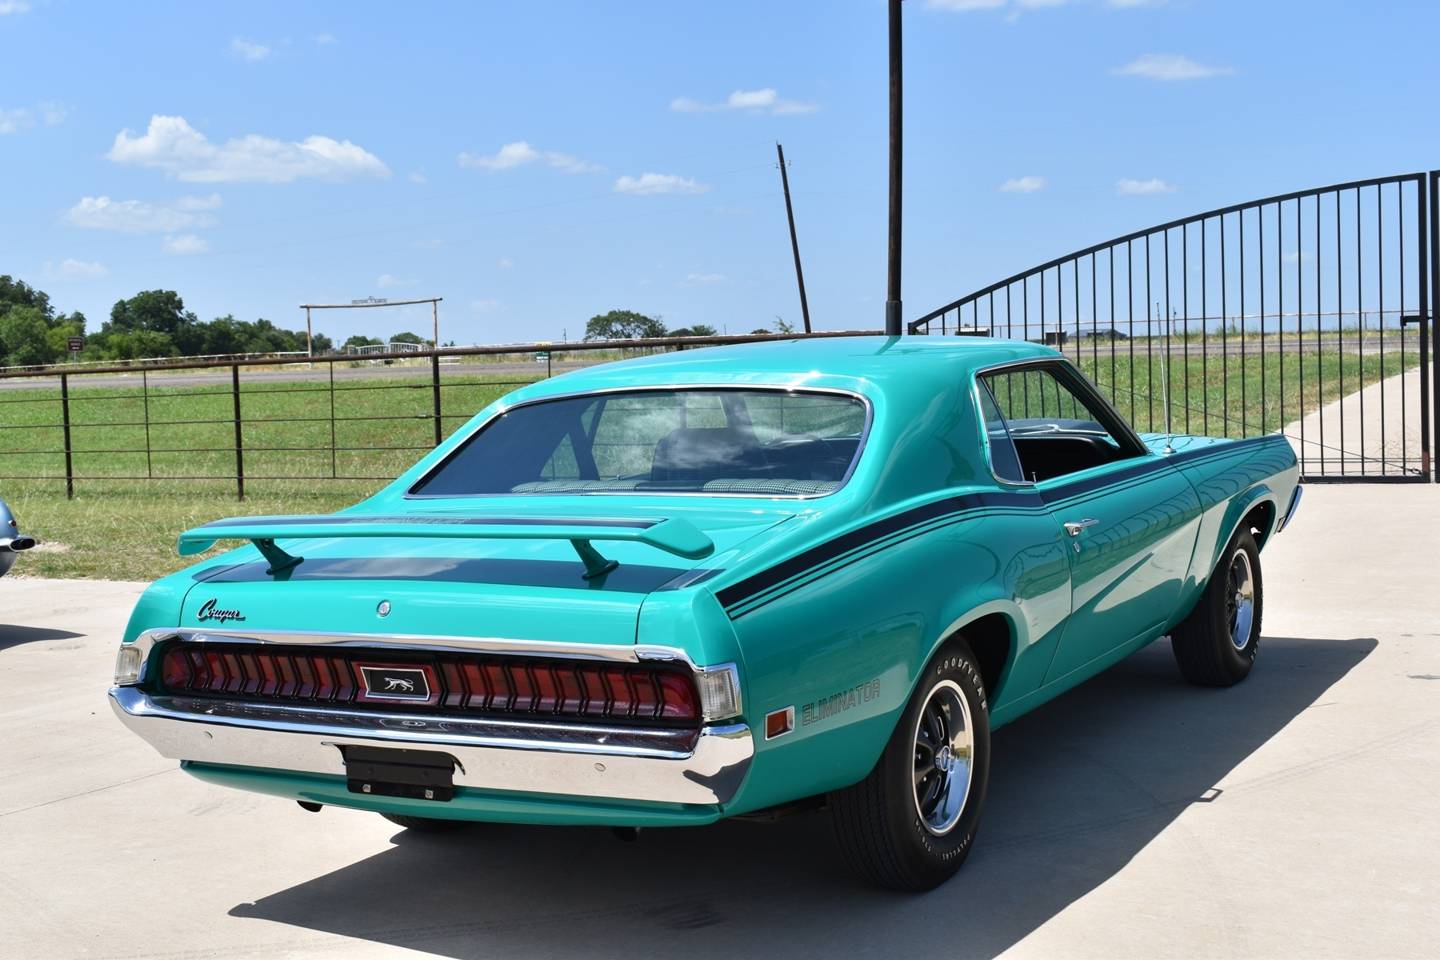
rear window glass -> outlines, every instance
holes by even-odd
[[[441,497],[508,494],[529,495],[603,493],[689,493],[812,496],[830,493],[843,484],[859,454],[867,421],[865,403],[851,396],[774,390],[677,389],[599,394],[537,402],[516,407],[492,420],[410,490],[411,495]]]

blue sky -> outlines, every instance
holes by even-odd
[[[441,338],[469,344],[580,336],[587,317],[616,307],[660,314],[673,326],[705,323],[737,333],[799,315],[773,143],[786,145],[813,319],[818,329],[877,327],[883,322],[886,171],[885,3],[879,1],[689,3],[83,3],[76,0],[0,0],[0,269],[49,290],[59,310],[83,310],[96,330],[114,301],[144,288],[174,288],[203,319],[226,313],[301,327],[300,302],[443,295]],[[1081,245],[1204,209],[1306,186],[1440,166],[1431,113],[1440,9],[1431,3],[1209,2],[1202,0],[907,0],[905,317]],[[333,336],[428,328],[428,309],[322,313],[318,326]]]

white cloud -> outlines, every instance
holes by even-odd
[[[1013,19],[1018,15],[1018,11],[1034,9],[1053,8],[1070,5],[1071,0],[926,0],[925,5],[926,9],[950,12],[969,12],[985,10],[996,10],[1009,7],[1014,9],[1007,19]],[[1095,3],[1118,9],[1130,9],[1148,6],[1159,6],[1168,0],[1091,0]]]
[[[699,273],[691,272],[680,282],[680,286],[711,286],[723,283],[728,279],[726,275],[719,273]]]
[[[1048,185],[1048,181],[1043,177],[1030,175],[1009,179],[1002,183],[999,189],[1003,192],[1031,193],[1043,189]]]
[[[257,62],[268,58],[273,51],[270,47],[243,37],[235,36],[230,43],[230,51],[237,57],[248,62]]]
[[[71,225],[82,228],[129,233],[173,233],[190,228],[209,226],[215,221],[205,211],[220,203],[217,195],[210,198],[183,198],[173,206],[153,204],[138,200],[116,201],[107,196],[87,197],[80,200],[65,213],[64,220]],[[186,203],[199,201],[203,204],[210,204],[213,199],[213,206],[186,207]]]
[[[781,115],[809,113],[820,109],[817,104],[780,98],[776,90],[771,87],[753,90],[737,90],[731,93],[724,102],[708,103],[685,97],[674,98],[670,104],[670,110],[678,112],[712,112],[732,110],[740,110],[755,113],[768,113],[772,115]]]
[[[1116,193],[1123,195],[1150,195],[1175,192],[1178,187],[1159,178],[1152,178],[1144,180],[1129,178],[1123,178],[1116,182]]]
[[[425,172],[421,169],[416,169],[411,172],[407,178],[411,183],[418,184],[424,184],[428,181]]]
[[[0,108],[0,135],[15,133],[22,129],[33,125],[33,118],[31,112],[28,108],[18,108],[12,109]]]
[[[994,9],[1004,6],[1008,0],[926,0],[925,5],[927,9],[961,12],[986,9]]]
[[[414,285],[419,281],[398,277],[387,273],[379,276],[375,283],[377,288],[384,289]]]
[[[604,168],[567,154],[555,151],[540,151],[524,140],[503,145],[496,153],[486,155],[463,152],[456,158],[460,166],[476,168],[494,172],[503,171],[538,162],[567,173],[576,174],[602,172]]]
[[[1125,76],[1134,76],[1161,81],[1176,81],[1200,79],[1233,74],[1234,68],[1201,64],[1183,55],[1175,54],[1146,54],[1111,72]]]
[[[501,303],[498,299],[488,298],[482,299],[474,299],[470,301],[470,309],[476,313],[487,313],[496,311],[501,307]]]
[[[203,238],[194,234],[180,234],[182,235],[166,236],[163,242],[163,249],[168,253],[179,255],[197,254],[207,252],[209,248],[208,242]]]
[[[67,258],[57,265],[48,261],[43,265],[42,272],[47,279],[81,281],[101,278],[108,275],[108,271],[101,263]]]
[[[175,203],[176,208],[186,211],[202,211],[218,209],[222,204],[222,198],[217,192],[204,196],[189,195],[180,197]]]
[[[614,192],[638,195],[677,194],[694,194],[706,192],[710,187],[696,182],[693,178],[688,178],[677,175],[646,172],[637,177],[626,175],[619,177],[614,183],[613,188]]]
[[[315,36],[315,43],[318,45],[333,45],[339,43],[338,38],[328,32],[323,32]]]
[[[30,9],[30,4],[24,0],[0,0],[0,16],[24,13]]]
[[[508,257],[501,257],[497,262],[496,266],[502,270],[509,270],[513,268],[514,264],[513,260]]]
[[[63,122],[68,116],[70,109],[67,105],[56,101],[42,101],[38,106],[43,122],[48,126],[54,126]]]
[[[107,156],[112,161],[161,169],[185,182],[252,182],[287,183],[303,178],[339,180],[362,176],[389,177],[389,168],[377,157],[350,141],[339,141],[315,134],[302,141],[285,141],[253,134],[216,144],[188,124],[184,117],[153,115],[145,134],[136,136],[128,128],[119,132]]]
[[[13,133],[35,126],[37,114],[46,126],[54,126],[64,122],[70,110],[67,105],[54,101],[42,101],[35,108],[25,107],[7,109],[0,107],[0,135]]]

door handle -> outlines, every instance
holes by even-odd
[[[1087,518],[1077,521],[1071,521],[1062,523],[1067,534],[1072,537],[1078,537],[1083,530],[1099,524],[1100,520],[1092,518]]]

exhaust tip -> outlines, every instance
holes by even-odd
[[[27,536],[18,536],[10,540],[9,546],[10,550],[17,552],[28,550],[33,548],[38,544],[35,538]]]

